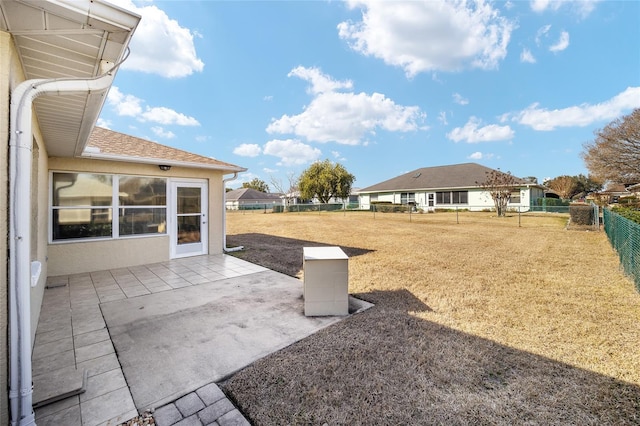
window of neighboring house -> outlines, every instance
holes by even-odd
[[[377,193],[375,194],[370,194],[370,202],[378,201],[378,195]]]
[[[511,203],[515,203],[517,204],[521,202],[521,194],[519,190],[515,191],[512,191],[511,193],[509,202]]]
[[[468,191],[445,191],[441,192],[436,192],[436,200],[437,204],[468,204]]]
[[[92,238],[116,238],[123,236],[166,233],[166,179],[86,173],[54,172],[52,176],[52,241]],[[114,217],[114,211],[119,212]]]
[[[401,193],[401,204],[405,205],[408,204],[415,204],[415,193]]]

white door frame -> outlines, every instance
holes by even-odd
[[[176,258],[208,254],[209,215],[208,208],[208,181],[197,179],[169,179],[169,210],[170,218],[169,225],[170,247],[170,258]],[[187,214],[179,214],[177,208],[179,188],[200,188],[200,212],[196,212]],[[186,216],[199,217],[199,241],[189,242],[190,243],[179,242],[178,230],[179,218]]]

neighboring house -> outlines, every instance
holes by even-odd
[[[271,208],[276,205],[283,205],[282,194],[266,193],[250,188],[240,188],[226,193],[225,198],[226,202],[225,203],[227,210],[234,210],[256,208]]]
[[[31,354],[47,276],[113,268],[161,261],[176,257],[207,253],[222,253],[224,249],[224,175],[244,171],[241,167],[174,149],[122,134],[94,127],[117,71],[114,66],[126,57],[126,49],[140,20],[139,16],[100,0],[0,0],[0,139],[5,145],[0,154],[0,184],[3,189],[0,198],[0,253],[8,262],[0,262],[0,341],[9,343],[0,349],[0,424],[33,425]]]
[[[605,202],[609,204],[615,204],[619,202],[621,198],[628,197],[632,196],[640,190],[640,184],[630,185],[631,184],[614,183],[610,183],[606,188],[597,194],[597,196],[600,200]]]
[[[426,211],[433,211],[437,209],[462,208],[477,211],[493,208],[494,204],[490,194],[478,185],[486,180],[487,174],[494,170],[475,163],[467,163],[454,165],[421,168],[360,190],[360,205],[362,209],[369,209],[374,203],[385,203],[413,205]],[[540,198],[544,197],[545,187],[527,180],[516,178],[517,183],[516,188],[512,193],[509,206],[526,211]]]

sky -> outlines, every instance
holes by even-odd
[[[594,132],[640,107],[640,1],[554,0],[488,2],[390,1],[154,1],[108,0],[143,17],[130,42],[131,53],[118,72],[98,122],[100,126],[248,168],[227,186],[235,189],[257,177],[269,184],[297,176],[314,162],[327,159],[343,165],[356,178],[353,187],[364,188],[419,168],[473,162],[521,177],[535,176],[539,181],[563,175],[589,174],[581,155],[585,143],[595,140]]]

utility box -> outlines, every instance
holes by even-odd
[[[303,291],[305,316],[337,316],[348,315],[349,304],[348,299],[348,257],[340,247],[303,247],[304,287]]]

